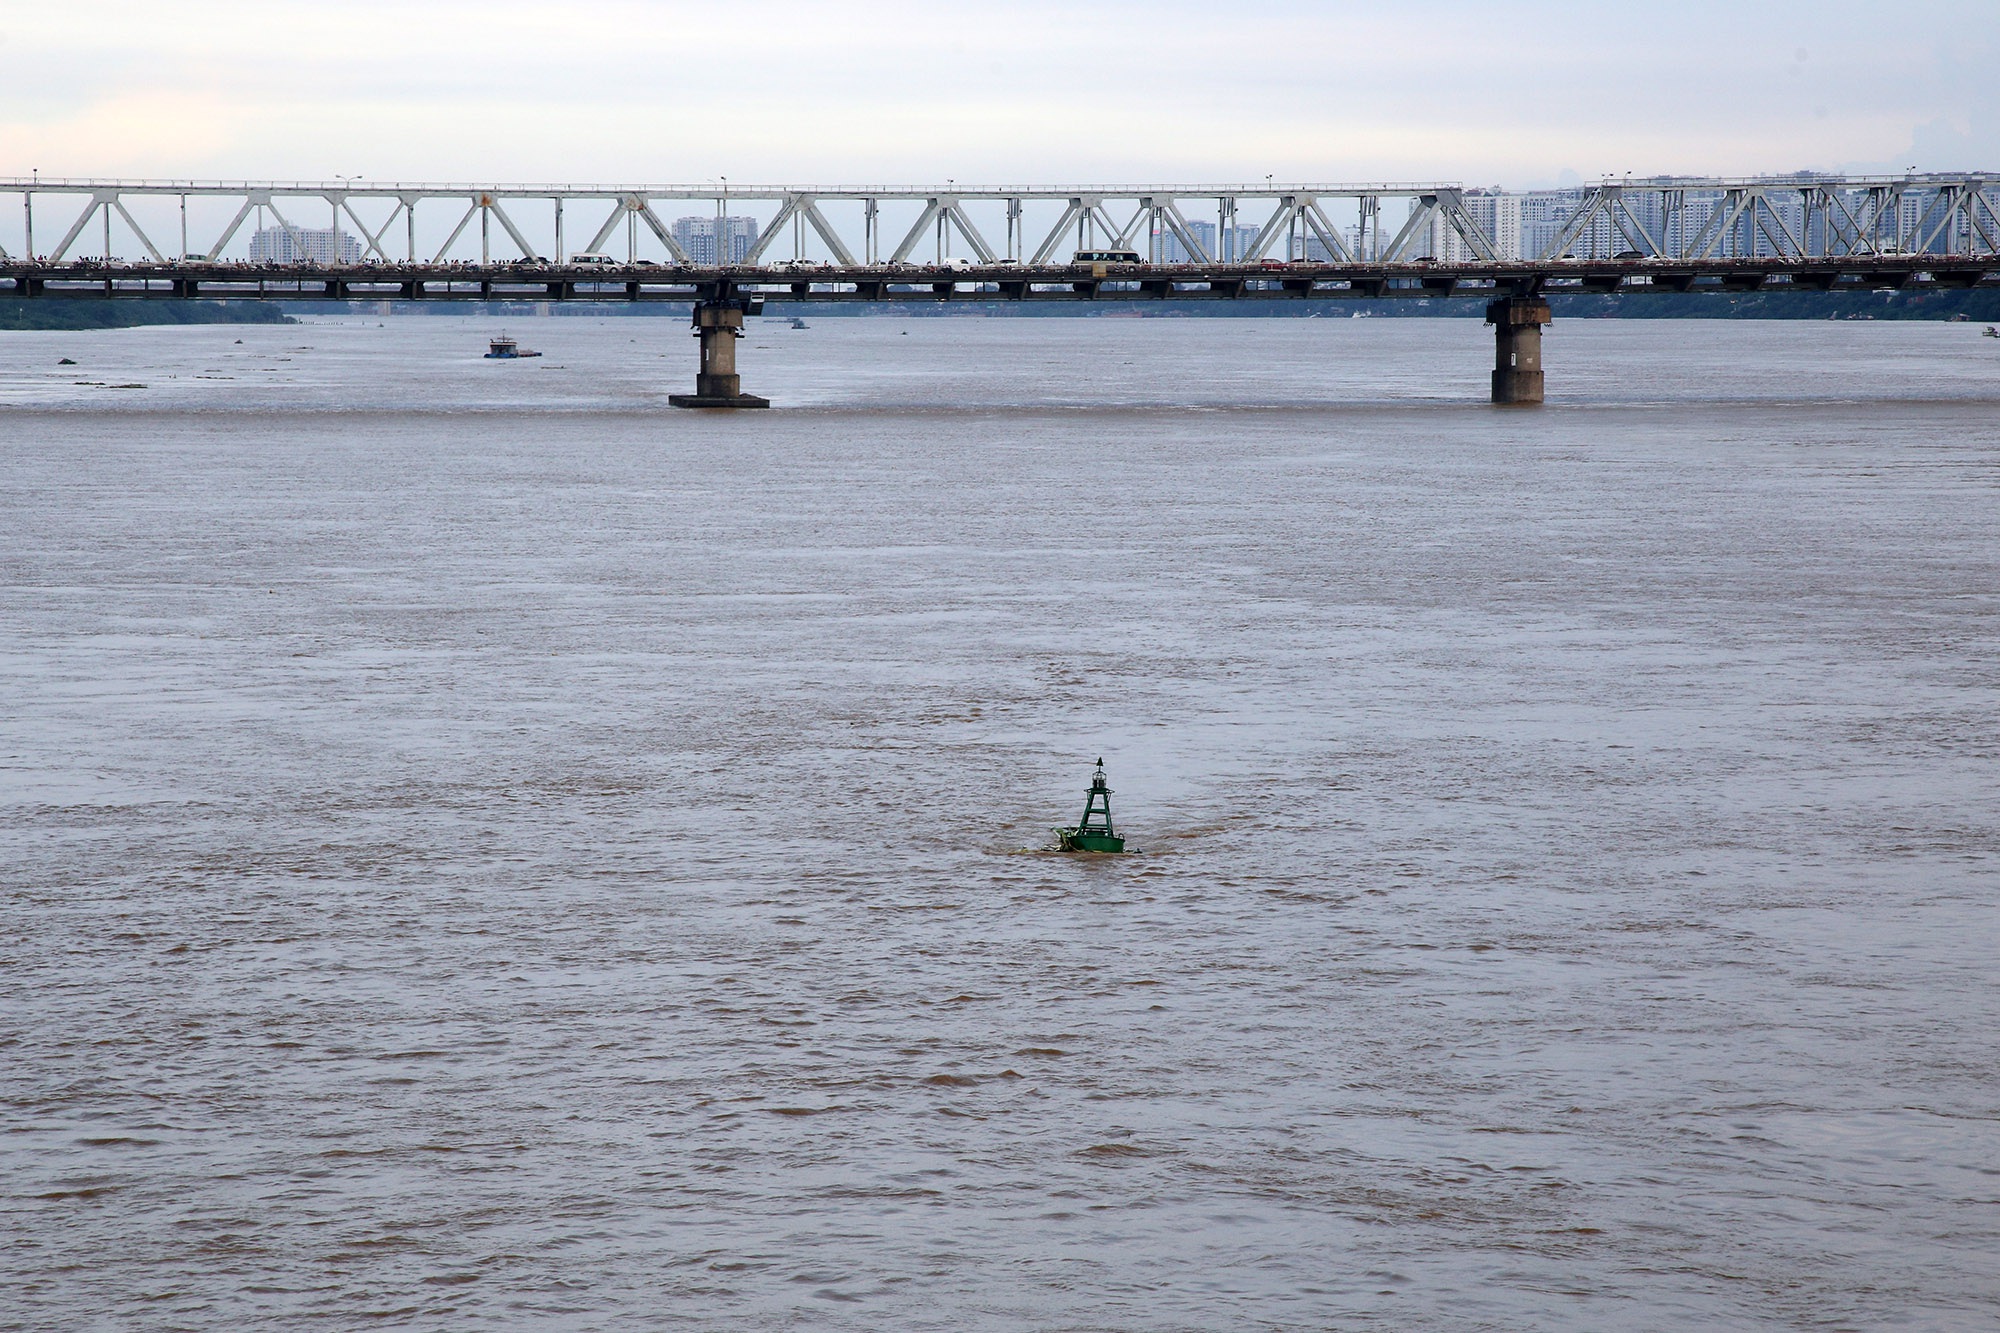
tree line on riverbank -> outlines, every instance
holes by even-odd
[[[187,300],[165,300],[157,301],[43,297],[27,299],[0,300],[0,330],[85,330],[157,325],[203,324],[281,324],[294,322],[282,309],[264,303]]]

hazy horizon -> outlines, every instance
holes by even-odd
[[[1987,77],[1997,41],[1954,4],[1915,3],[1889,22],[1859,4],[1687,5],[1662,29],[1652,7],[1557,4],[1494,6],[1435,0],[1394,9],[1255,0],[1227,11],[1182,3],[1093,5],[1081,11],[1031,0],[954,13],[897,1],[838,13],[790,0],[732,5],[612,3],[572,16],[508,0],[434,3],[415,13],[374,0],[310,11],[200,0],[168,9],[112,2],[18,11],[0,22],[0,175],[499,181],[1010,183],[1075,181],[1436,180],[1524,189],[1616,174],[1754,174],[1803,170],[1976,170],[2000,164],[2000,115]]]

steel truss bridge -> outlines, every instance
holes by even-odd
[[[1895,177],[1649,178],[1518,196],[1435,183],[935,187],[671,185],[593,186],[0,178],[0,297],[669,302],[693,303],[704,368],[688,405],[751,405],[734,373],[733,338],[761,300],[864,302],[1174,300],[1485,297],[1499,343],[1495,400],[1540,401],[1539,343],[1548,293],[1783,292],[2000,288],[2000,175],[1916,174]],[[1503,371],[1515,372],[1514,397],[1503,397]]]

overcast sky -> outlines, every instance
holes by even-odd
[[[1343,2],[878,3],[814,4],[767,0],[570,5],[493,0],[152,1],[0,0],[0,174],[101,175],[505,181],[981,182],[1304,180],[1446,180],[1524,186],[1611,173],[1737,173],[1857,167],[2000,170],[2000,0],[1733,0],[1729,3]]]

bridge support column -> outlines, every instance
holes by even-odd
[[[736,371],[736,341],[741,338],[745,315],[761,312],[761,300],[753,298],[728,298],[696,302],[691,323],[701,351],[695,393],[670,395],[670,405],[683,408],[769,408],[769,399],[742,392],[740,375]]]
[[[1485,318],[1495,327],[1496,361],[1491,382],[1491,401],[1496,404],[1535,405],[1544,402],[1544,376],[1541,353],[1542,326],[1553,322],[1548,302],[1540,297],[1514,297],[1490,302]]]

